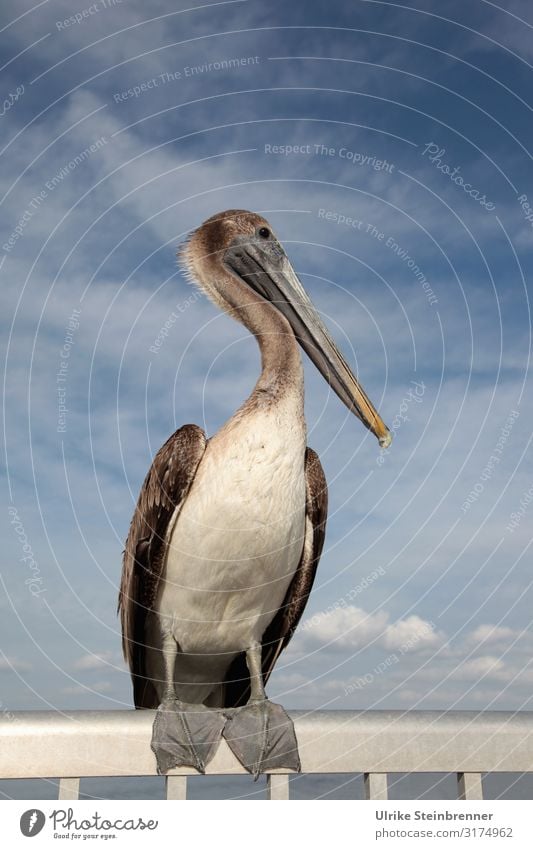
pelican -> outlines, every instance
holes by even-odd
[[[230,210],[214,215],[193,232],[180,255],[186,272],[217,306],[246,327],[256,337],[261,355],[261,373],[250,396],[211,439],[194,423],[181,427],[159,448],[142,486],[125,545],[119,600],[124,656],[130,667],[136,708],[157,708],[151,745],[161,774],[177,766],[191,766],[203,773],[223,735],[240,761],[255,776],[273,767],[300,769],[297,745],[291,720],[282,707],[267,700],[264,687],[282,650],[286,647],[302,615],[312,586],[324,542],[327,513],[327,486],[318,455],[307,446],[304,413],[304,383],[299,344],[343,402],[377,438],[384,449],[392,442],[389,431],[323,324],[268,222],[260,215],[242,210]]]

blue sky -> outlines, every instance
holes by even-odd
[[[271,678],[270,694],[292,708],[530,708],[533,690],[530,553],[533,506],[529,291],[533,238],[531,134],[532,13],[526,2],[423,3],[418,8],[383,2],[149,3],[17,2],[2,3],[1,215],[0,288],[5,390],[5,435],[0,682],[1,709],[131,707],[130,678],[121,658],[116,603],[122,548],[139,488],[156,448],[181,424],[195,421],[212,434],[250,392],[259,369],[255,340],[193,290],[179,273],[174,252],[187,233],[215,211],[235,207],[257,210],[269,219],[309,292],[396,436],[391,450],[381,457],[376,442],[345,409],[306,362],[306,404],[310,444],[319,452],[330,484],[330,516],[325,550],[305,621]]]

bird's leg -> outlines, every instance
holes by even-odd
[[[262,665],[262,645],[256,642],[251,647],[246,653],[246,658],[248,669],[250,676],[250,688],[251,692],[249,702],[260,701],[265,700],[266,698],[263,682]]]
[[[250,678],[250,698],[245,706],[229,712],[228,719],[223,733],[228,744],[243,766],[257,778],[265,769],[284,768],[300,771],[300,763],[296,738],[292,721],[281,705],[270,702],[266,697],[263,683],[262,664],[262,645],[256,642],[245,652]]]
[[[164,689],[162,702],[176,700],[175,684],[174,680],[175,668],[175,664],[178,652],[178,645],[172,634],[167,633],[163,637],[162,651],[164,667]]]
[[[217,748],[225,722],[224,714],[201,705],[188,704],[179,700],[176,695],[174,678],[176,658],[180,649],[171,633],[163,636],[162,652],[164,667],[164,684],[163,697],[154,721],[151,746],[157,761],[158,773],[163,774],[174,768],[181,766],[190,766],[205,774],[205,765],[211,760]]]
[[[261,745],[255,762],[252,771],[256,780],[260,773],[268,742],[268,710],[266,710],[267,702],[263,681],[262,668],[262,646],[258,643],[254,643],[246,653],[246,659],[250,677],[250,696],[248,704],[256,704],[258,707],[259,716],[261,723]]]

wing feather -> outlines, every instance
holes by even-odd
[[[202,429],[195,425],[185,425],[176,431],[157,452],[142,486],[130,526],[123,557],[123,566],[118,605],[121,620],[123,653],[131,669],[136,707],[158,707],[154,688],[145,673],[145,623],[147,614],[153,607],[165,561],[168,540],[167,529],[176,509],[181,506],[188,493],[205,450],[207,439]]]

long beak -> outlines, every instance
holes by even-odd
[[[262,296],[273,303],[289,322],[299,342],[325,379],[343,402],[377,438],[382,448],[388,448],[392,440],[392,436],[333,340],[279,244],[273,242],[263,249],[253,241],[244,242],[239,240],[226,250],[223,263],[235,274]]]

